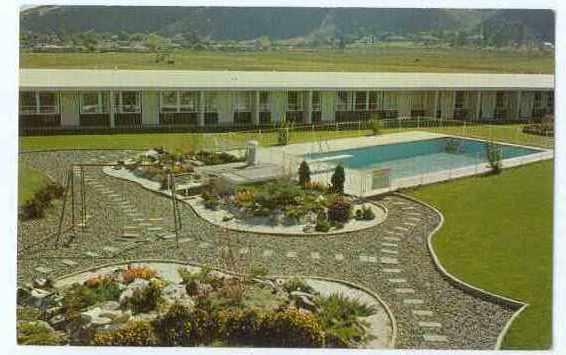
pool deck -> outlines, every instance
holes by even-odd
[[[410,142],[448,137],[486,141],[485,139],[418,131],[410,131],[383,135],[326,140],[318,142],[303,143],[260,149],[257,155],[259,164],[271,164],[281,166],[286,175],[293,176],[296,172],[296,168],[304,158],[304,154],[337,152],[336,160],[331,156],[324,161],[315,162],[316,167],[311,179],[328,185],[335,165],[331,162],[340,161],[341,151],[381,145]],[[491,171],[485,162],[459,168],[455,168],[396,179],[390,182],[389,186],[380,188],[372,188],[371,183],[371,175],[374,169],[363,170],[346,168],[345,192],[352,195],[365,197],[394,191],[399,189],[445,181],[457,178],[485,173]],[[521,147],[538,150],[539,152],[524,156],[502,160],[503,169],[526,164],[542,160],[552,159],[554,155],[553,150],[529,146],[506,143],[496,141],[498,144]]]

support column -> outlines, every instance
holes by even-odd
[[[521,113],[522,95],[522,91],[517,91],[516,108],[515,113],[516,115],[517,116],[512,119],[520,120],[521,118]]]
[[[476,110],[475,114],[475,118],[476,120],[480,120],[481,108],[481,103],[482,95],[481,91],[478,91],[477,96]]]
[[[115,112],[114,97],[115,93],[114,91],[110,91],[109,98],[109,103],[110,123],[110,127],[113,128],[115,127]]]
[[[304,94],[305,99],[304,114],[305,115],[304,120],[305,124],[312,124],[312,99],[313,95],[312,91],[307,91],[305,96]]]
[[[199,100],[198,119],[198,126],[203,127],[205,124],[205,95],[204,91],[200,91],[199,94]]]
[[[259,109],[260,103],[260,95],[259,91],[255,91],[253,92],[252,93],[252,124],[255,125],[259,125],[259,117],[260,107]]]
[[[434,113],[433,111],[432,116],[435,120],[438,114],[438,102],[439,92],[437,89],[434,93]]]

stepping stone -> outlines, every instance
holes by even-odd
[[[437,322],[427,322],[421,321],[419,322],[418,323],[419,327],[432,328],[441,328],[442,326],[442,324]]]
[[[388,254],[392,254],[397,255],[398,253],[399,252],[395,250],[385,249],[381,249],[380,252],[383,253]]]
[[[103,250],[109,253],[115,253],[120,250],[119,249],[115,247],[107,246],[109,247],[104,247]]]
[[[388,269],[383,269],[383,272],[388,273],[400,273],[403,271],[400,269],[396,269],[386,268]]]
[[[310,255],[312,259],[320,259],[320,255],[319,252],[311,252]]]
[[[400,283],[406,283],[407,281],[406,279],[398,278],[394,279],[388,279],[388,282],[397,284]]]
[[[417,226],[415,225],[417,224],[408,222],[404,222],[401,224],[406,225],[412,227]]]
[[[409,221],[416,222],[420,222],[421,220],[420,218],[412,217],[407,217],[409,218],[405,218]]]
[[[45,267],[40,266],[40,267],[35,268],[36,271],[44,274],[47,274],[53,271],[52,269]]]
[[[142,222],[146,220],[145,218],[136,218],[132,220],[135,222]]]
[[[368,262],[371,263],[377,263],[377,257],[373,256],[369,256],[368,258]]]
[[[180,244],[190,242],[194,240],[191,238],[181,238],[183,239],[179,239],[178,243]]]
[[[384,264],[397,264],[399,263],[397,258],[387,257],[381,257],[380,260],[381,263]]]
[[[78,265],[78,263],[72,260],[66,259],[64,259],[60,262],[63,264],[70,267],[74,267],[74,266]]]
[[[126,230],[138,230],[139,228],[138,226],[128,225],[126,226],[124,226],[123,229]]]
[[[95,258],[95,257],[99,257],[99,254],[98,254],[94,252],[85,252],[84,255]]]
[[[159,217],[161,218],[147,218],[148,221],[156,222],[161,221],[163,221],[163,218]]]
[[[120,236],[123,238],[139,238],[141,235],[137,233],[125,232]]]
[[[422,214],[418,212],[406,212],[405,214],[408,216],[422,217]]]
[[[295,258],[297,257],[297,253],[295,252],[288,252],[286,255],[287,258]]]
[[[151,223],[142,222],[142,223],[137,224],[141,227],[150,227],[154,225]]]
[[[360,255],[359,258],[360,262],[368,262],[368,256]]]
[[[265,250],[262,255],[264,256],[262,257],[271,257],[273,255],[273,251],[271,250]]]
[[[202,242],[199,244],[199,248],[204,249],[208,248],[210,244],[206,242]]]
[[[381,245],[385,247],[390,247],[397,248],[398,246],[398,244],[394,243],[382,242]]]
[[[339,261],[343,261],[344,259],[344,258],[343,254],[335,254],[335,260]]]
[[[404,231],[409,231],[409,229],[404,227],[398,226],[397,226],[393,228],[399,230]]]
[[[169,240],[177,238],[175,234],[164,234],[166,235],[161,235],[160,238],[165,240]],[[188,239],[190,239],[189,237]],[[200,245],[199,246],[200,248]]]
[[[415,290],[411,288],[396,288],[395,291],[396,293],[401,294],[414,294],[415,292]]]
[[[396,234],[396,232],[389,230],[385,230],[384,233],[389,234]]]
[[[391,241],[395,241],[397,242],[401,240],[400,238],[396,237],[384,237],[385,240]],[[382,244],[384,244],[383,242]]]
[[[417,208],[413,206],[409,206],[407,207],[403,207],[402,210],[413,210]]]
[[[241,248],[239,251],[240,255],[244,255],[249,253],[249,248],[245,247],[246,248]]]
[[[448,341],[448,337],[444,335],[432,335],[426,334],[424,335],[423,336],[424,340],[428,342],[446,342]]]
[[[163,230],[163,227],[149,227],[151,228],[147,228],[147,230],[152,232],[156,231],[160,231]]]
[[[424,301],[421,299],[404,299],[403,302],[405,304],[413,305],[420,304],[424,304]]]
[[[433,316],[433,311],[427,310],[412,310],[413,315],[418,316],[427,316],[425,317]]]

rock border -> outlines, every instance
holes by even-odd
[[[193,212],[200,218],[208,223],[223,229],[246,233],[253,233],[259,235],[275,235],[283,237],[298,237],[321,236],[326,236],[345,235],[361,231],[381,225],[387,220],[389,212],[385,206],[379,203],[366,201],[365,203],[370,204],[383,211],[384,215],[383,219],[379,222],[370,224],[359,228],[347,230],[335,230],[327,232],[296,233],[292,232],[270,231],[254,230],[227,225],[223,223],[211,220],[203,216],[200,210],[193,205],[193,201],[189,200],[185,197],[177,194],[177,201],[179,201],[190,207]],[[170,190],[163,190],[155,189],[150,186],[157,183],[148,181],[142,181],[142,178],[130,179],[119,174],[115,174],[113,169],[110,167],[105,167],[101,169],[103,173],[113,178],[119,179],[136,184],[145,189],[158,194],[168,197],[172,194]]]
[[[304,279],[312,279],[333,282],[367,293],[376,300],[385,310],[391,322],[392,331],[390,340],[387,343],[389,347],[384,350],[395,349],[395,345],[397,340],[398,330],[397,322],[388,304],[381,299],[376,293],[363,286],[354,283],[349,281],[338,279],[325,277],[305,275],[268,275],[265,277],[274,278],[287,279],[296,277]],[[246,275],[237,273],[217,267],[209,266],[204,264],[188,262],[174,259],[135,259],[133,260],[108,263],[73,272],[54,279],[54,284],[68,278],[80,275],[81,274],[94,271],[105,268],[122,266],[137,263],[166,263],[197,267],[203,268],[205,266],[217,271],[238,277]]]
[[[440,210],[433,206],[414,197],[398,192],[393,193],[402,197],[429,208],[440,216],[440,222],[429,234],[427,238],[427,246],[433,260],[435,266],[444,278],[454,286],[475,297],[478,297],[491,302],[509,307],[516,310],[512,317],[508,320],[498,337],[494,350],[501,350],[502,343],[512,324],[515,320],[530,304],[508,297],[502,296],[472,285],[463,281],[447,271],[441,263],[434,249],[432,242],[437,233],[444,224],[444,217]]]

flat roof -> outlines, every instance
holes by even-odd
[[[234,71],[140,70],[98,70],[76,69],[20,69],[20,89],[41,90],[96,90],[105,89],[126,90],[130,89],[149,90],[264,90],[268,91],[285,89],[294,90],[338,90],[342,89],[363,90],[472,90],[476,89],[489,90],[515,89],[520,90],[548,90],[554,88],[554,75],[524,74],[458,73],[402,73],[350,72],[300,72]]]

